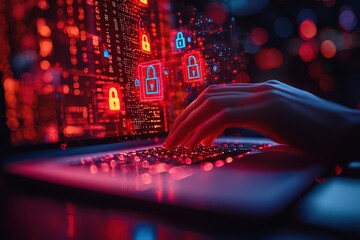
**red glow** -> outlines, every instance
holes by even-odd
[[[209,162],[203,162],[205,163],[201,164],[201,168],[205,171],[211,171],[213,168],[213,164]]]
[[[183,59],[183,67],[184,81],[188,83],[192,83],[197,82],[203,83],[204,81],[204,65],[202,56],[200,52],[199,51],[195,51],[184,55],[182,61]]]
[[[162,78],[162,64],[158,61],[153,61],[151,62],[147,62],[139,64],[138,71],[139,71],[140,87],[140,97],[142,101],[155,101],[162,100],[163,98],[163,90],[162,85],[163,87]]]
[[[268,35],[265,29],[259,27],[254,29],[253,29],[250,34],[251,41],[255,44],[260,46],[261,45],[265,44],[268,40]]]
[[[299,28],[299,33],[302,39],[307,40],[314,38],[317,32],[317,28],[313,21],[309,20],[304,20],[306,21],[303,21]]]
[[[334,43],[330,40],[325,40],[325,41],[321,43],[320,50],[323,56],[328,59],[334,57],[336,54],[336,47]]]
[[[228,11],[225,5],[226,4],[224,4],[220,2],[212,2],[214,3],[209,3],[206,7],[206,13],[207,17],[211,18],[215,23],[219,24],[223,24],[226,20],[228,16]]]
[[[250,77],[248,73],[246,72],[240,72],[239,74],[238,72],[237,78],[237,82],[242,83],[249,83],[250,81]]]
[[[299,55],[301,59],[305,62],[309,62],[315,60],[317,56],[317,52],[315,47],[312,43],[308,42],[306,42],[302,44],[299,49]]]
[[[280,67],[283,63],[283,56],[281,52],[278,49],[274,48],[263,48],[257,55],[256,53],[255,59],[257,64],[260,69],[264,70],[268,70]]]

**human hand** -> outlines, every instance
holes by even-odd
[[[263,83],[255,84],[242,84],[214,85],[210,86],[178,116],[167,138],[164,143],[164,147],[170,149],[180,144],[188,148],[193,148],[200,144],[210,145],[217,136],[222,133],[225,128],[232,127],[242,127],[252,129],[264,133],[274,140],[291,146],[303,152],[326,156],[330,156],[346,149],[346,144],[359,138],[360,111],[350,109],[329,101],[320,98],[308,92],[293,87],[275,80],[270,80]]]

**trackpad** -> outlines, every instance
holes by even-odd
[[[322,173],[324,168],[320,165],[311,160],[290,152],[267,151],[262,153],[252,154],[218,168],[215,166],[205,166],[205,172],[201,170],[197,173],[180,181],[175,180],[172,184],[173,195],[171,201],[177,205],[182,205],[203,210],[209,210],[223,212],[227,212],[231,214],[250,216],[261,216],[266,217],[277,213],[286,208],[314,182],[316,177]]]

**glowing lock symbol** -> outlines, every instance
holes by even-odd
[[[188,77],[190,80],[195,79],[201,78],[200,77],[200,73],[199,66],[195,57],[191,55],[188,59]]]
[[[143,51],[150,52],[151,51],[150,46],[150,44],[148,36],[145,34],[143,34],[142,37],[142,49]]]
[[[159,94],[159,80],[156,74],[156,71],[153,65],[151,65],[147,67],[145,83],[146,93],[147,95],[158,94]],[[152,77],[150,77],[150,72],[152,72]]]
[[[177,34],[176,41],[176,48],[178,49],[185,48],[186,44],[186,42],[182,32],[178,32]]]
[[[120,100],[119,98],[117,89],[115,87],[111,87],[109,90],[109,109],[112,111],[119,111],[120,109]]]

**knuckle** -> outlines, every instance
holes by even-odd
[[[266,83],[270,85],[277,85],[281,83],[281,82],[275,79],[270,79],[272,80],[267,80]]]
[[[205,94],[208,93],[212,92],[216,87],[217,86],[213,84],[213,85],[208,86],[204,91],[203,93]]]

